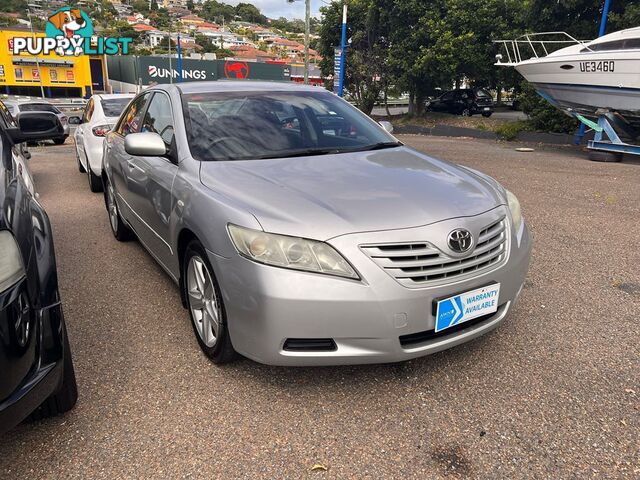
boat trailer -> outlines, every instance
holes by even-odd
[[[640,155],[640,145],[624,142],[617,133],[616,128],[626,138],[628,138],[635,143],[640,140],[640,131],[635,127],[629,124],[620,113],[604,110],[597,111],[597,123],[575,112],[570,113],[583,124],[595,132],[594,139],[588,141],[587,148],[590,153],[590,159],[600,161],[620,161],[623,154]],[[596,153],[605,151],[604,155]]]

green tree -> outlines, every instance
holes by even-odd
[[[388,32],[387,26],[382,20],[381,9],[377,6],[377,2],[373,0],[354,0],[349,4],[350,18],[349,24],[350,47],[347,52],[345,74],[346,89],[355,100],[358,107],[368,115],[383,91],[387,80],[386,59]],[[342,19],[342,6],[336,3],[332,3],[328,6],[322,8],[323,21],[319,29],[320,39],[318,43],[318,48],[323,58],[320,66],[324,74],[328,75],[333,73],[333,66],[334,48],[340,45],[340,27]]]
[[[145,14],[149,12],[150,10],[149,2],[146,0],[135,0],[131,3],[131,7],[132,5],[134,11],[140,13]]]
[[[267,24],[267,18],[262,14],[258,8],[251,4],[247,3],[239,3],[235,8],[235,13],[240,19],[244,21],[249,22],[260,24]]]
[[[17,13],[23,13],[26,17],[27,7],[27,0],[2,0],[0,3],[0,11],[4,12]]]
[[[196,44],[202,48],[201,53],[214,53],[220,49],[212,43],[210,38],[204,35],[196,34],[195,39]]]
[[[227,22],[232,21],[236,15],[236,11],[233,6],[214,0],[207,0],[202,4],[201,13],[202,18],[212,22],[221,22],[222,19]]]

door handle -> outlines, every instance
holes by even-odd
[[[145,173],[145,170],[139,166],[135,164],[136,163],[128,159],[127,164],[130,170],[136,169],[137,170],[142,171],[140,172]]]

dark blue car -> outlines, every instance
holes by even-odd
[[[0,434],[30,416],[40,418],[56,415],[70,410],[76,404],[77,392],[75,376],[59,293],[53,240],[50,222],[46,213],[24,181],[24,163],[17,157],[23,154],[21,143],[55,138],[61,134],[63,128],[56,116],[46,112],[24,112],[16,120],[0,101]]]

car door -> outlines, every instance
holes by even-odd
[[[142,230],[143,223],[132,206],[133,200],[137,194],[136,189],[140,183],[136,177],[145,173],[137,171],[131,155],[127,154],[124,148],[124,139],[128,134],[135,133],[140,131],[148,102],[151,96],[151,92],[145,92],[132,101],[120,118],[113,134],[109,135],[109,142],[104,146],[108,150],[106,157],[109,162],[110,180],[115,190],[116,198],[121,215],[137,234]]]
[[[91,119],[94,109],[94,101],[93,96],[87,103],[81,119],[81,123],[76,128],[74,137],[81,163],[85,168],[88,166],[85,142],[85,136],[91,133],[90,131],[87,133],[89,123]]]
[[[448,112],[451,107],[451,103],[454,97],[454,92],[450,91],[443,94],[433,105],[433,110],[438,111],[444,112]]]
[[[172,194],[173,181],[178,170],[177,162],[174,154],[170,153],[166,156],[132,156],[129,161],[135,166],[129,170],[129,182],[131,194],[131,206],[141,218],[143,222],[142,230],[138,232],[141,240],[165,266],[169,266],[173,253],[169,242],[170,217],[174,202]],[[148,106],[142,123],[141,132],[150,132],[159,134],[164,141],[168,152],[175,152],[174,124],[172,106],[169,95],[162,91],[158,91],[153,94]]]

